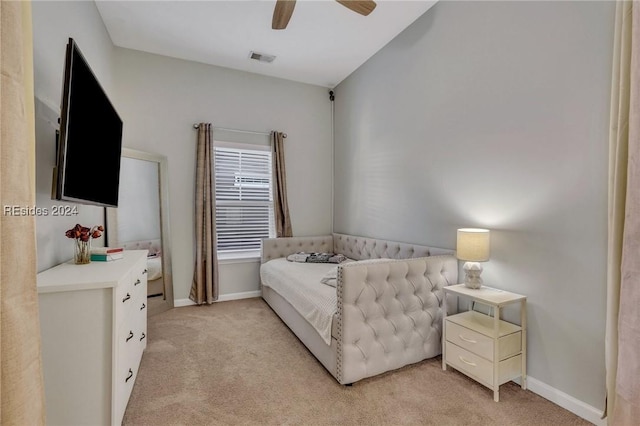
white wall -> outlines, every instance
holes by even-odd
[[[58,2],[53,1],[33,1],[32,12],[34,39],[34,62],[36,109],[36,207],[48,210],[49,215],[36,217],[37,250],[38,256],[38,271],[44,270],[70,259],[73,252],[72,243],[64,236],[64,232],[79,223],[85,226],[104,224],[104,208],[52,201],[51,196],[52,171],[55,164],[55,131],[60,111],[60,106],[66,45],[69,37],[74,38],[110,99],[118,110],[113,87],[113,60],[114,48],[93,2],[83,1]],[[77,207],[78,214],[73,216],[53,216],[54,206],[64,206]],[[93,243],[97,246],[103,245],[105,239],[101,238]]]
[[[308,85],[130,50],[117,48],[115,77],[117,94],[121,107],[119,111],[125,119],[123,146],[168,156],[168,166],[174,289],[175,299],[187,299],[191,285],[194,261],[194,209],[195,149],[196,133],[192,126],[197,122],[212,122],[214,126],[250,130],[266,131],[276,129],[287,133],[285,152],[290,208],[294,235],[313,235],[326,234],[331,231],[331,137],[330,104],[326,88]],[[258,265],[254,262],[245,264],[220,265],[220,294],[259,290]]]
[[[491,260],[485,264],[485,284],[527,295],[529,311],[529,375],[596,408],[603,408],[605,384],[604,347],[609,95],[613,38],[613,2],[440,2],[336,88],[335,197],[335,231],[454,248],[456,227],[486,227],[492,230]]]

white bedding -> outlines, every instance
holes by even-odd
[[[147,258],[147,263],[148,275],[147,280],[150,281],[158,279],[162,277],[162,268],[161,259],[160,255],[155,257],[151,257]]]
[[[336,264],[324,263],[302,263],[290,262],[283,258],[279,258],[268,261],[262,265],[260,273],[263,285],[271,288],[287,300],[298,313],[303,316],[329,346],[331,342],[331,330],[333,317],[337,310],[337,297],[335,288],[321,283],[321,279],[332,269],[336,269]]]

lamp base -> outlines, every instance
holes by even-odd
[[[465,274],[465,278],[464,283],[466,287],[474,289],[478,289],[482,287],[483,281],[480,276],[483,270],[481,263],[477,262],[466,262],[463,267]]]

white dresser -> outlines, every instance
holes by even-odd
[[[38,274],[37,279],[41,329],[47,424],[54,425],[120,425],[122,420],[147,340],[147,250],[124,251],[124,259],[108,262],[92,262],[86,265],[62,264]]]

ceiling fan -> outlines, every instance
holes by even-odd
[[[286,28],[295,8],[296,0],[277,0],[274,11],[272,22],[272,29],[277,30],[284,29]],[[369,15],[376,7],[376,3],[372,1],[344,0],[335,0],[339,3],[351,10],[364,16]]]

